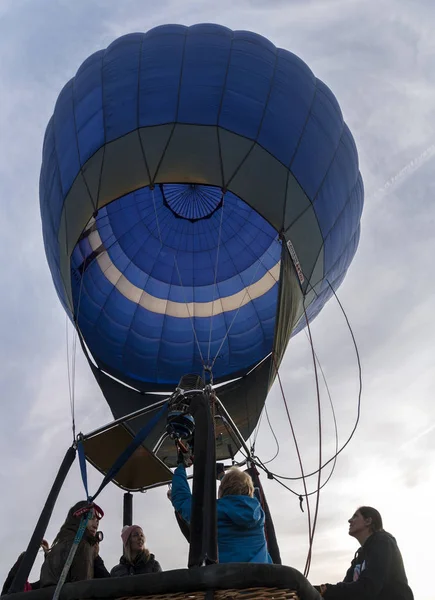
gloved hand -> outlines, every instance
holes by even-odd
[[[179,446],[178,448],[177,461],[177,465],[183,464],[185,468],[187,468],[192,465],[192,461],[188,453],[186,452],[182,452]]]

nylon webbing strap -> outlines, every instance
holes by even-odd
[[[90,501],[90,496],[89,496],[87,476],[86,459],[83,444],[81,438],[77,444],[77,448],[78,452],[81,475],[86,494],[87,501]]]
[[[61,574],[54,593],[52,600],[58,600],[61,590],[64,584],[69,571],[73,560],[79,545],[82,539],[88,523],[92,511],[88,511],[82,518],[66,561]]]

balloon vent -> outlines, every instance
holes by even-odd
[[[165,204],[176,216],[193,222],[202,219],[209,218],[219,209],[222,204],[223,198],[223,193],[221,189],[217,187],[195,184],[164,184],[162,187],[162,192]]]

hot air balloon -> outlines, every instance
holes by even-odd
[[[45,134],[40,182],[41,219],[47,260],[59,299],[77,330],[89,363],[117,421],[83,438],[87,459],[104,473],[137,433],[150,423],[163,392],[172,393],[186,374],[198,373],[206,384],[216,386],[226,418],[216,421],[216,459],[232,458],[255,427],[290,338],[315,317],[342,282],[358,246],[363,198],[363,187],[355,144],[335,97],[299,57],[256,34],[209,24],[191,26],[167,25],[124,36],[88,58],[61,91]],[[169,480],[178,455],[164,415],[152,426],[131,460],[117,474],[114,481],[125,490],[143,489]],[[188,423],[175,420],[178,427],[187,427],[186,437],[191,434]],[[228,428],[228,422],[238,429],[235,437]]]
[[[45,135],[40,183],[40,200],[45,250],[57,293],[97,367],[96,373],[116,418],[154,398],[143,396],[136,402],[117,401],[122,388],[111,394],[113,378],[145,393],[171,390],[183,375],[210,369],[215,383],[231,381],[227,403],[246,438],[252,432],[274,377],[272,352],[278,365],[291,335],[316,316],[343,279],[358,245],[363,192],[355,143],[332,93],[297,56],[252,33],[207,24],[188,27],[169,25],[122,37],[86,60],[60,94]],[[219,392],[225,402],[225,386]]]

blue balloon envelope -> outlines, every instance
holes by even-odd
[[[309,319],[314,318],[343,279],[357,249],[363,200],[363,188],[354,141],[333,94],[298,57],[251,32],[230,30],[217,25],[203,24],[190,27],[168,25],[122,37],[87,59],[60,94],[46,132],[40,182],[40,202],[46,254],[58,296],[100,370],[141,390],[171,389],[183,374],[211,369],[216,382],[246,376],[274,352],[279,363],[291,335],[305,325],[305,310]],[[269,372],[264,397],[275,375]]]

